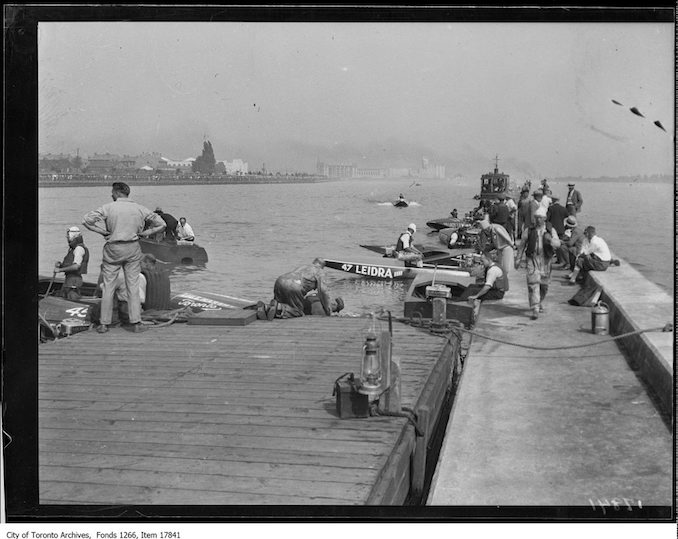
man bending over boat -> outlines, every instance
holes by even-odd
[[[397,241],[395,252],[395,257],[399,260],[404,261],[406,267],[423,267],[423,255],[413,244],[413,238],[416,231],[416,224],[411,223],[405,232],[400,235]]]
[[[308,293],[315,290],[325,315],[329,316],[332,312],[332,306],[330,296],[324,285],[324,278],[323,269],[326,262],[321,258],[315,258],[312,264],[299,267],[278,277],[274,285],[274,297],[269,306],[264,306],[263,302],[258,303],[258,318],[261,318],[262,309],[268,319],[300,317],[304,316],[304,300]]]

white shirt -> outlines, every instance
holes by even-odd
[[[73,253],[73,264],[76,264],[81,265],[85,254],[85,250],[83,246],[82,245],[78,245],[74,248]]]
[[[503,271],[498,265],[494,265],[489,267],[487,271],[484,285],[491,287],[494,285],[497,279],[503,277]]]
[[[185,225],[178,224],[176,230],[178,234],[179,239],[183,239],[189,237],[195,237],[195,235],[193,231],[191,226],[187,223],[183,224]]]
[[[590,240],[584,240],[582,247],[582,254],[595,254],[600,260],[605,261],[611,261],[611,254],[608,246],[605,241],[601,238],[597,236],[593,236]]]

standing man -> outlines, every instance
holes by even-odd
[[[508,282],[509,269],[514,265],[514,250],[516,245],[507,230],[502,226],[496,223],[490,223],[486,218],[478,222],[482,232],[496,241],[494,248],[496,248],[498,256],[497,262],[501,267],[505,280],[504,291],[508,291],[509,287]],[[483,252],[487,252],[487,249],[483,249]]]
[[[550,223],[555,230],[559,238],[563,238],[565,231],[565,220],[568,216],[567,210],[559,202],[559,197],[554,195],[552,198],[552,203],[547,211],[547,222]],[[556,258],[558,263],[562,264],[569,259],[562,259],[560,248],[556,252]]]
[[[517,203],[517,228],[515,237],[519,240],[522,236],[523,227],[524,228],[528,227],[531,219],[530,204],[531,202],[529,194],[529,189],[526,184],[521,191],[520,198]]]
[[[580,255],[576,258],[574,270],[569,276],[569,283],[574,285],[580,272],[582,272],[582,278],[584,280],[588,271],[605,271],[609,266],[612,260],[611,254],[608,246],[604,239],[596,235],[596,229],[592,226],[587,226],[584,231],[585,238],[582,247]]]
[[[179,240],[188,241],[194,241],[195,237],[192,227],[187,223],[185,217],[180,217],[179,224],[176,229],[177,237]]]
[[[504,194],[498,196],[496,203],[490,208],[489,219],[490,223],[495,223],[502,226],[509,233],[511,229],[509,222],[510,218],[510,211],[506,204]]]
[[[280,276],[276,280],[274,286],[274,298],[268,307],[260,301],[257,306],[257,317],[261,319],[265,315],[270,321],[274,318],[288,318],[304,316],[304,300],[308,293],[315,290],[323,311],[328,317],[331,313],[333,306],[329,294],[324,285],[324,278],[323,269],[326,262],[321,258],[316,258],[311,265],[302,266]]]
[[[568,191],[566,199],[566,204],[565,206],[567,210],[569,215],[577,216],[575,215],[579,213],[583,204],[583,198],[581,194],[578,190],[574,189],[575,185],[574,183],[568,183]]]
[[[423,254],[413,245],[414,235],[416,232],[416,224],[412,223],[408,225],[407,230],[398,237],[397,243],[394,251],[397,259],[403,261],[404,261],[406,267],[423,267]]]
[[[526,277],[528,290],[529,304],[532,312],[531,319],[536,320],[540,313],[544,311],[543,303],[548,291],[550,280],[554,250],[560,247],[560,241],[554,229],[546,220],[546,211],[542,208],[538,208],[534,214],[535,224],[527,229],[527,233],[521,244],[515,263],[515,269],[519,268],[523,253],[526,255],[527,272]]]
[[[178,224],[179,224],[175,217],[170,214],[164,212],[161,207],[156,207],[155,213],[159,215],[166,224],[164,238],[175,242],[177,238],[176,231]]]
[[[66,233],[66,237],[69,247],[68,251],[62,262],[57,262],[54,268],[54,273],[64,272],[65,278],[62,288],[62,296],[67,299],[72,300],[76,300],[80,298],[80,292],[83,282],[82,275],[87,273],[89,257],[89,251],[84,242],[80,229],[76,226],[71,226]]]
[[[116,289],[115,280],[119,270],[123,271],[128,298],[129,320],[137,333],[145,329],[141,324],[141,306],[139,284],[142,254],[138,241],[139,237],[148,237],[165,229],[165,222],[155,213],[129,199],[130,187],[122,182],[115,182],[112,186],[112,195],[113,202],[105,204],[98,209],[88,212],[83,219],[83,226],[105,237],[106,241],[103,248],[102,272],[103,276],[103,290],[101,306],[101,323],[97,329],[99,333],[106,333],[112,320],[113,301]],[[149,228],[144,229],[148,223]]]

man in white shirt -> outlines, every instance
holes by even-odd
[[[581,279],[584,280],[588,271],[605,271],[609,266],[612,259],[610,251],[608,246],[604,239],[596,235],[596,230],[594,226],[589,226],[584,229],[585,239],[583,243],[581,252],[575,262],[575,267],[573,272],[568,276],[570,284],[574,285],[581,271]]]
[[[186,221],[186,217],[180,217],[176,230],[178,240],[189,241],[194,241],[195,235],[192,228]]]

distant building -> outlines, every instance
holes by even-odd
[[[240,159],[234,159],[231,162],[227,161],[223,161],[217,162],[217,171],[221,171],[223,165],[223,172],[229,175],[244,175],[249,173],[248,163]]]
[[[175,170],[181,172],[191,172],[192,170],[193,163],[196,159],[191,157],[180,161],[169,159],[161,156],[158,168],[163,169]]]
[[[106,153],[107,154],[95,154],[88,158],[87,167],[87,173],[102,173],[127,172],[135,170],[135,160],[133,157],[125,156],[122,157],[118,155]]]
[[[357,177],[358,173],[358,167],[354,164],[330,164],[318,162],[316,168],[317,174],[332,178],[348,178]]]

